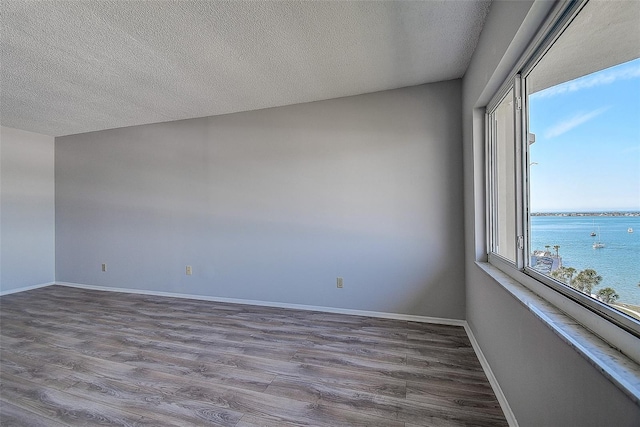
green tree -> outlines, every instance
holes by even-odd
[[[602,281],[602,277],[593,269],[589,269],[591,268],[580,271],[572,282],[572,287],[586,294],[590,295],[594,287],[595,287]]]
[[[551,272],[551,277],[555,278],[561,282],[571,286],[573,277],[576,272],[575,268],[569,267],[559,267],[559,268]]]
[[[556,257],[559,258],[559,250],[560,246],[558,245],[554,245],[553,247],[556,253]]]
[[[607,287],[602,289],[598,290],[596,294],[600,300],[608,304],[611,304],[615,302],[619,297],[619,296],[614,289],[610,287]]]

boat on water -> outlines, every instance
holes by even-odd
[[[598,240],[599,241],[595,241],[592,246],[594,250],[595,249],[604,248],[605,246],[605,244],[601,242],[600,237],[601,239],[600,229],[598,226],[598,235],[600,236]]]
[[[592,231],[590,234],[590,236],[595,237],[596,235],[595,231]]]
[[[627,230],[628,233],[633,233],[633,231],[634,231],[632,227],[629,227]]]

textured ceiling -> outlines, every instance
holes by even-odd
[[[462,77],[469,63],[490,4],[486,1],[354,2],[268,1],[250,2],[188,1],[3,1],[1,13],[1,91],[0,120],[2,125],[56,136],[142,124],[216,115],[346,96]]]

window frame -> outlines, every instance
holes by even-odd
[[[525,214],[528,210],[528,196],[525,192],[526,188],[524,174],[529,169],[524,167],[528,153],[524,148],[524,131],[527,127],[523,126],[524,110],[523,84],[520,74],[516,75],[509,79],[488,105],[485,114],[485,127],[487,131],[487,136],[485,140],[487,156],[486,155],[487,189],[488,202],[487,207],[487,218],[489,226],[487,230],[487,252],[489,261],[499,262],[522,271],[526,262],[524,251],[526,245],[525,228],[527,224],[524,220]],[[515,260],[511,260],[493,251],[495,244],[495,239],[498,234],[497,225],[498,219],[491,213],[497,210],[497,196],[496,179],[497,173],[496,162],[492,161],[497,154],[495,125],[492,119],[495,112],[513,89],[514,113],[514,128],[515,146],[513,159],[515,199],[515,240],[514,244],[516,253]]]
[[[521,273],[551,289],[560,296],[568,299],[637,338],[640,338],[640,322],[579,291],[536,271],[529,266],[528,256],[531,237],[529,195],[530,171],[528,141],[529,117],[526,85],[528,76],[535,67],[589,1],[572,0],[559,4],[552,14],[549,22],[523,55],[507,78],[492,97],[485,109],[485,161],[486,221],[486,250],[488,262],[511,276],[515,272]],[[516,261],[512,261],[494,252],[496,232],[497,193],[496,184],[496,153],[495,128],[492,118],[496,110],[513,87],[514,93],[515,140],[514,173],[516,195],[515,200],[516,223],[513,238],[517,239],[516,248]],[[562,300],[554,305],[563,306]]]

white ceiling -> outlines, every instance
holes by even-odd
[[[428,1],[336,2],[288,1],[283,2],[157,1],[2,1],[0,62],[1,93],[0,118],[2,125],[56,136],[135,125],[222,114],[334,98],[463,77],[473,53],[489,7],[490,1]]]

